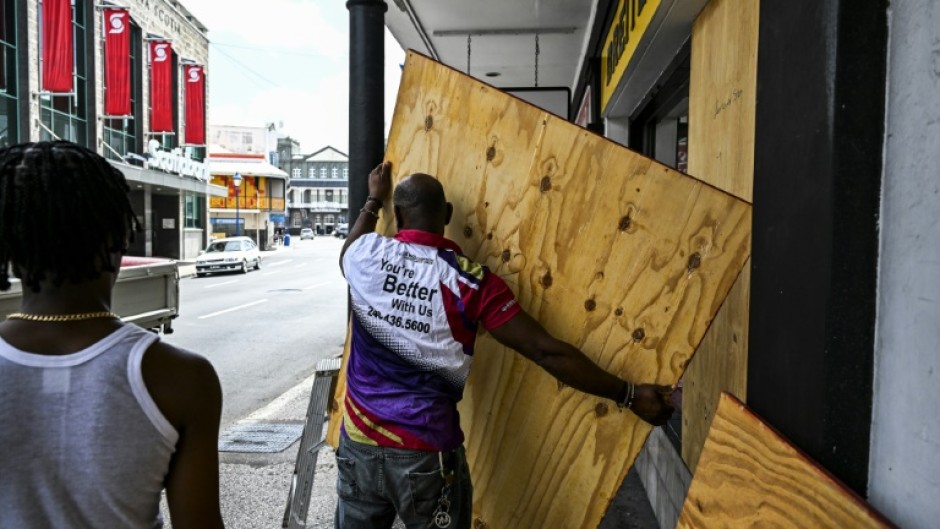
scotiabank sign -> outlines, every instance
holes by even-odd
[[[209,179],[209,168],[207,163],[196,161],[183,155],[181,148],[176,148],[171,151],[157,150],[151,152],[151,157],[148,161],[149,168],[163,171],[169,173],[192,177],[206,181]]]

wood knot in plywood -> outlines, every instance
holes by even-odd
[[[487,149],[486,153],[486,157],[487,161],[493,161],[496,155],[496,150],[495,146],[491,146]]]
[[[473,229],[470,225],[466,225],[463,231],[463,235],[467,238],[468,238],[472,237],[473,233]]]
[[[628,214],[620,219],[618,226],[619,231],[625,231],[629,229],[631,225],[632,220]]]
[[[548,191],[552,189],[551,177],[546,176],[541,179],[540,185],[540,189],[543,193]]]
[[[622,307],[618,307],[615,311],[615,316],[622,316],[624,311]]]
[[[540,279],[540,283],[544,288],[548,288],[552,286],[553,282],[553,278],[549,269]]]
[[[509,262],[511,258],[511,254],[510,250],[506,249],[501,254],[501,260],[508,263]]]
[[[645,337],[645,330],[642,328],[638,328],[632,333],[632,337],[635,342],[641,342]]]
[[[487,201],[485,202],[484,203],[484,207],[487,208],[489,207],[489,202]]]
[[[487,234],[487,238],[488,240],[492,240],[493,238],[493,233],[491,232]]]
[[[688,261],[688,272],[690,273],[700,267],[701,263],[701,255],[696,252],[691,255]]]
[[[433,126],[433,116],[429,115],[428,115],[425,120],[425,132],[430,131]]]
[[[595,408],[595,413],[597,417],[602,417],[608,414],[609,408],[606,403],[598,403]]]
[[[482,519],[478,518],[476,518],[473,525],[474,529],[488,529],[488,525]]]
[[[586,310],[590,312],[595,310],[596,308],[596,303],[594,299],[589,299],[585,301],[584,306]]]

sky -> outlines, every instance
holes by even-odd
[[[348,78],[349,14],[342,0],[265,0],[263,10],[257,0],[181,0],[182,4],[208,28],[210,44],[207,74],[209,85],[209,125],[238,125],[263,126],[273,122],[283,133],[300,141],[302,152],[310,153],[330,145],[348,154]],[[385,106],[386,133],[391,119],[404,52],[386,29]]]

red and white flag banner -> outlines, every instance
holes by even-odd
[[[0,50],[0,90],[7,91],[6,65],[6,54],[5,50]],[[0,28],[7,28],[7,10],[4,3],[4,9],[0,9]]]
[[[131,114],[130,30],[130,12],[126,9],[110,8],[103,10],[105,34],[104,50],[105,68],[105,114],[109,116],[127,116]]]
[[[205,120],[205,69],[203,65],[193,65],[184,65],[185,93],[185,143],[191,145],[205,145],[205,134],[206,125]]]
[[[150,69],[150,131],[155,133],[174,132],[173,115],[173,106],[176,102],[173,96],[173,74],[172,43],[165,41],[150,41],[149,45]]]
[[[74,73],[72,9],[70,0],[43,0],[41,13],[42,19],[42,91],[54,93],[71,93],[74,87],[73,78]]]

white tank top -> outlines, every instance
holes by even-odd
[[[40,355],[18,350],[0,338],[0,529],[65,528],[163,528],[159,507],[160,493],[179,434],[158,409],[142,380],[141,365],[144,352],[158,337],[134,325],[126,325],[81,352],[60,356]]]

